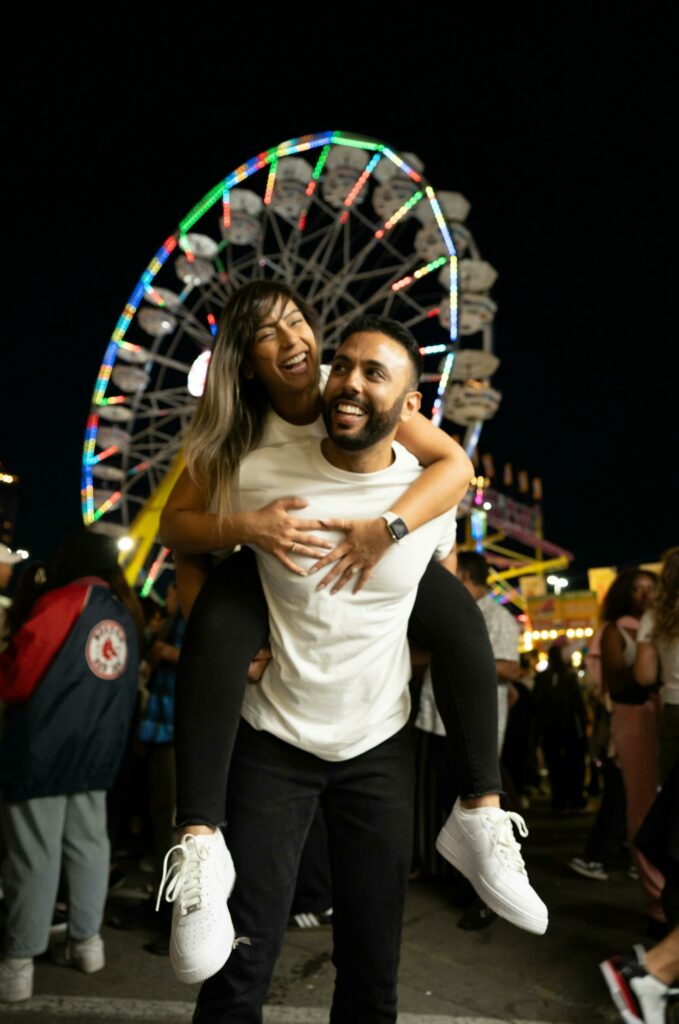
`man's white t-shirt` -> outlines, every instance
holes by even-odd
[[[275,557],[255,548],[261,580],[269,609],[272,658],[260,683],[248,686],[241,714],[250,725],[331,762],[345,760],[367,751],[395,734],[408,720],[410,705],[407,683],[412,672],[406,634],[418,583],[432,557],[442,559],[451,551],[455,538],[455,516],[453,510],[408,534],[381,558],[364,589],[355,595],[350,584],[334,596],[329,587],[315,591],[323,573],[304,577],[293,575]],[[275,441],[250,453],[242,462],[233,491],[234,506],[244,511],[257,509],[280,497],[294,495],[307,499],[309,506],[290,513],[305,518],[374,518],[390,508],[422,471],[415,457],[395,441],[393,463],[384,471],[357,474],[336,468],[323,456],[320,439],[307,437],[306,441],[276,446]],[[295,556],[300,565],[308,569],[316,559]],[[328,530],[327,538],[337,544],[345,535]]]

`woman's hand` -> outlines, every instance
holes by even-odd
[[[309,574],[315,573],[326,566],[334,562],[333,568],[323,578],[316,589],[320,590],[335,582],[330,593],[335,594],[349,582],[356,578],[353,594],[361,590],[369,578],[374,567],[385,553],[394,543],[382,518],[366,520],[354,520],[326,519],[321,522],[326,529],[340,530],[346,533],[345,539],[309,569]]]
[[[312,535],[308,532],[334,528],[317,519],[304,519],[287,514],[290,510],[306,508],[309,504],[305,500],[295,497],[280,498],[261,509],[243,516],[245,527],[244,543],[253,544],[262,550],[274,555],[284,566],[294,573],[303,576],[307,576],[307,571],[294,562],[289,556],[295,554],[315,558],[321,558],[327,550],[333,547],[332,542]]]

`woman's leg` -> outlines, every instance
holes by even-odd
[[[660,898],[664,882],[663,876],[634,845],[636,834],[655,799],[658,783],[658,723],[656,702],[649,700],[643,705],[630,705],[614,704],[611,725],[611,732],[624,780],[627,806],[627,833],[646,898],[647,913],[651,917],[664,922],[664,914]]]
[[[214,827],[224,822],[226,782],[239,721],[248,668],[253,656],[268,640],[268,613],[257,570],[255,555],[248,549],[244,549],[228,558],[212,573],[197,599],[189,619],[177,671],[175,698],[175,749],[177,776],[177,826],[200,825]]]
[[[473,598],[457,578],[441,566],[431,563],[422,579],[410,621],[409,636],[413,643],[430,651],[432,680],[436,702],[447,733],[451,761],[456,773],[457,792],[461,795],[436,841],[437,850],[471,882],[480,897],[490,909],[520,927],[541,934],[547,929],[548,910],[530,885],[512,829],[511,819],[500,807],[501,778],[498,749],[498,687],[495,661],[485,621]]]
[[[458,793],[464,798],[481,797],[502,792],[498,752],[498,684],[494,658],[485,622],[477,604],[461,582],[450,571],[432,562],[421,580],[410,622],[409,637],[413,643],[431,652],[431,673],[436,702],[447,733],[451,762],[454,766]]]

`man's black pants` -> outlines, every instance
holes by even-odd
[[[343,762],[327,762],[241,722],[228,783],[226,840],[234,860],[237,878],[229,904],[237,936],[250,938],[251,945],[239,944],[219,973],[205,982],[200,992],[194,1020],[200,1024],[258,1024],[288,920],[302,849],[318,803],[322,804],[328,830],[333,887],[335,989],[330,1024],[391,1024],[397,1017],[396,994],[403,910],[412,849],[413,803],[413,748],[409,726],[368,752]]]

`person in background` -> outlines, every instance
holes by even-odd
[[[663,683],[660,693],[662,704],[659,739],[659,764],[661,782],[667,777],[674,764],[679,758],[679,546],[671,549],[664,555],[655,606],[646,609],[641,619],[637,636],[637,650],[634,668],[635,681],[643,686],[651,686],[659,680]]]
[[[67,881],[69,914],[67,943],[54,952],[57,961],[90,974],[105,967],[104,945],[99,933],[109,881],[109,846],[106,815],[106,792],[114,782],[127,741],[137,693],[138,636],[142,628],[141,613],[119,567],[117,546],[110,538],[81,529],[59,550],[45,589],[0,659],[0,699],[8,705],[4,735],[0,744],[0,813],[8,851],[3,864],[3,883],[7,910],[5,958],[0,964],[0,1001],[16,1002],[30,998],[33,988],[33,958],[46,951],[62,866]]]
[[[521,675],[518,650],[520,631],[519,624],[513,615],[491,596],[488,581],[489,566],[483,554],[467,551],[458,553],[458,577],[476,602],[486,624],[495,661],[498,685],[498,751],[502,749],[506,730],[510,700],[516,700],[516,692],[510,694],[513,684]]]
[[[603,687],[610,695],[612,703],[611,736],[623,777],[627,810],[627,835],[646,899],[649,935],[662,938],[666,929],[665,918],[660,899],[664,882],[662,875],[634,846],[634,838],[655,797],[659,781],[658,760],[659,698],[652,688],[639,685],[634,678],[634,666],[637,648],[636,637],[640,619],[655,598],[657,583],[656,574],[640,569],[632,569],[619,574],[607,593],[602,610],[605,625],[601,638],[601,663]],[[632,620],[623,626],[620,620],[627,615]]]
[[[670,1024],[676,1022],[679,1003],[679,759],[673,766],[635,838],[635,844],[643,853],[647,860],[667,880],[661,897],[670,930],[664,938],[648,951],[641,945],[635,945],[628,956],[614,956],[602,962],[599,966],[610,993],[624,1020],[630,1024]]]
[[[520,654],[520,675],[511,683],[517,694],[517,700],[510,709],[502,753],[502,763],[517,790],[522,808],[528,808],[530,801],[530,795],[539,785],[540,779],[537,765],[536,748],[536,722],[534,692],[536,680],[535,664],[536,656],[535,652]]]
[[[151,643],[146,656],[151,672],[147,685],[148,699],[142,714],[136,736],[145,750],[148,760],[149,811],[152,822],[154,861],[157,887],[162,877],[165,852],[173,844],[176,801],[176,784],[174,738],[174,699],[176,670],[185,630],[185,622],[178,604],[176,583],[170,583],[166,592],[165,620],[157,636]],[[159,955],[168,955],[171,920],[171,906],[164,902],[161,934],[145,946],[146,951]]]
[[[557,813],[582,810],[588,805],[584,793],[585,763],[587,744],[587,715],[577,675],[563,659],[564,643],[556,642],[550,648],[548,654],[548,668],[540,674],[535,684],[534,697],[539,736],[550,779],[552,809]]]
[[[14,566],[21,561],[21,556],[13,552],[4,544],[0,544],[0,652],[4,649],[9,628],[7,614],[11,604],[10,600],[5,594],[11,579]]]

